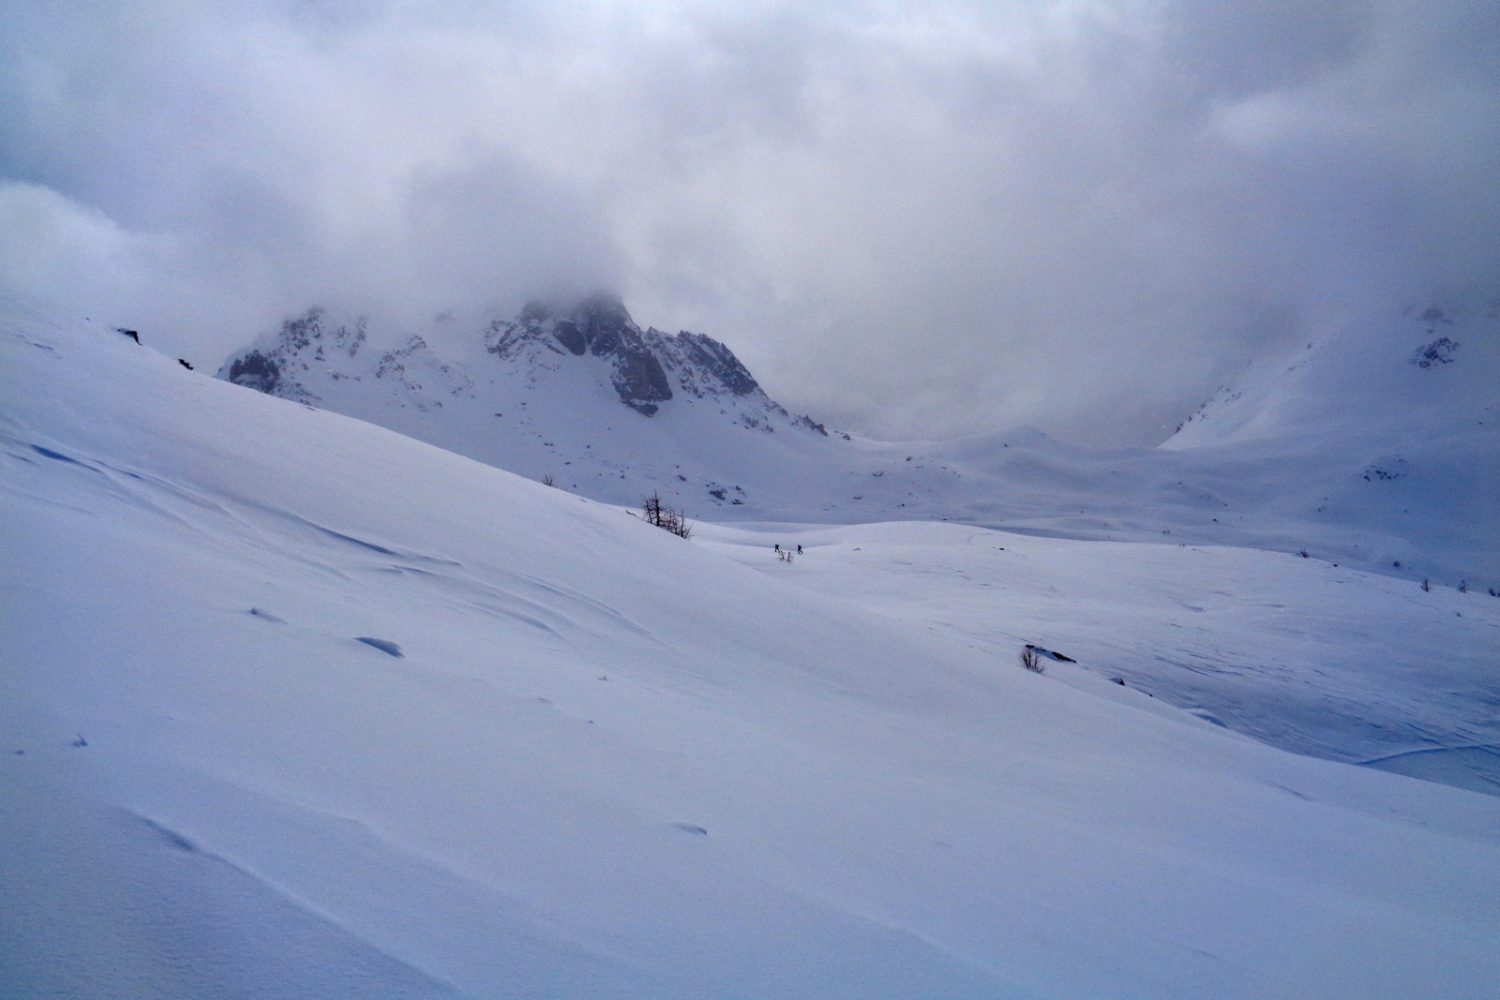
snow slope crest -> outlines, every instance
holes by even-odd
[[[1398,319],[1380,318],[1343,327],[1311,341],[1280,360],[1249,365],[1235,380],[1217,390],[1164,446],[1170,449],[1189,449],[1241,441],[1335,431],[1340,437],[1366,438],[1393,433],[1435,435],[1488,426],[1490,437],[1500,422],[1500,299],[1476,299],[1408,307]]]

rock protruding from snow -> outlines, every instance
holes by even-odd
[[[1459,345],[1451,337],[1443,336],[1418,348],[1410,359],[1410,363],[1422,368],[1428,368],[1438,365],[1444,365],[1452,363],[1454,359],[1453,354]]]
[[[315,307],[284,321],[277,331],[260,337],[255,344],[230,357],[218,371],[218,378],[274,396],[339,409],[335,383],[368,381],[390,387],[400,398],[399,406],[425,411],[441,406],[443,398],[472,392],[473,382],[460,366],[447,364],[435,356],[422,336],[412,334],[401,347],[376,355],[367,349],[368,321],[362,316],[334,322],[323,308]]]
[[[657,412],[658,404],[672,398],[673,392],[659,360],[645,342],[641,332],[618,297],[601,291],[563,308],[540,302],[528,303],[516,321],[493,325],[491,350],[503,357],[510,356],[517,341],[552,337],[576,358],[587,355],[608,360],[612,368],[611,382],[622,403],[648,416]],[[513,349],[508,352],[502,350],[502,344]]]
[[[319,396],[308,389],[301,376],[317,367],[324,367],[334,360],[355,359],[366,341],[366,320],[361,317],[349,323],[334,324],[327,320],[323,309],[314,306],[302,315],[286,319],[277,333],[261,337],[255,345],[231,357],[219,370],[217,377],[267,394],[307,403],[319,402]]]
[[[617,295],[600,291],[573,303],[530,302],[515,320],[492,323],[486,339],[487,349],[501,359],[518,361],[553,353],[604,359],[609,365],[611,385],[623,404],[649,417],[680,392],[698,399],[730,396],[760,403],[767,414],[787,415],[785,410],[765,396],[755,378],[726,345],[705,335],[683,331],[673,335],[651,328],[644,331],[636,324]],[[761,426],[758,419],[745,425]]]
[[[704,334],[641,328],[616,295],[602,291],[580,299],[529,302],[518,314],[448,312],[417,328],[394,329],[316,308],[291,318],[225,362],[218,377],[264,393],[372,422],[483,462],[609,502],[632,505],[655,490],[671,491],[671,502],[696,512],[705,504],[768,511],[756,503],[807,505],[786,490],[789,479],[805,485],[822,476],[818,494],[840,491],[838,446],[823,426],[807,416],[795,416],[769,397],[729,347]]]
[[[739,427],[772,432],[777,424],[826,435],[826,429],[808,416],[794,417],[767,396],[750,372],[726,345],[704,334],[685,332],[670,334],[637,325],[617,295],[598,291],[573,302],[532,301],[513,319],[491,319],[478,333],[487,354],[508,363],[505,378],[538,387],[569,358],[602,363],[605,381],[620,403],[648,417],[657,414],[662,405],[680,397],[719,403],[718,409]],[[475,379],[462,366],[441,361],[423,336],[409,333],[404,344],[372,360],[367,349],[367,321],[362,317],[336,323],[320,308],[311,308],[225,361],[217,377],[271,395],[350,412],[334,382],[372,383],[376,393],[398,408],[426,412],[442,406],[445,397],[475,395]],[[493,410],[501,413],[506,400],[495,399]],[[383,422],[378,416],[361,411],[357,415]],[[453,333],[444,329],[440,334],[452,341]]]

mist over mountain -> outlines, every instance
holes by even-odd
[[[514,317],[527,294],[607,285],[664,328],[706,330],[730,345],[783,405],[874,437],[943,437],[1026,423],[1074,442],[1154,445],[1244,362],[1421,300],[1485,290],[1500,270],[1500,78],[1493,4],[1464,0],[1425,5],[1374,0],[1226,5],[1195,0],[820,5],[681,2],[665,5],[405,2],[397,4],[207,0],[188,6],[12,4],[0,57],[0,284],[152,332],[167,351],[209,366],[293,309],[316,302],[400,328],[457,304],[489,304]]]
[[[0,884],[5,888],[0,983],[23,996],[423,997],[867,998],[1130,995],[1182,1000],[1302,995],[1488,1000],[1500,971],[1500,777],[1493,651],[1500,601],[1478,589],[1361,570],[1326,550],[1379,537],[1380,525],[1345,509],[1316,526],[1289,507],[1242,505],[1254,490],[1285,492],[1317,470],[1306,460],[1260,450],[1252,386],[1203,415],[1204,447],[1116,453],[1056,445],[1037,433],[901,451],[812,429],[777,411],[711,341],[638,332],[671,398],[615,302],[537,311],[480,325],[464,373],[415,344],[376,350],[374,331],[306,312],[239,359],[241,376],[291,394],[279,399],[186,369],[143,334],[0,298],[0,589],[7,613],[0,621]],[[509,406],[616,428],[643,462],[675,438],[687,463],[766,461],[754,488],[791,509],[834,481],[840,523],[696,522],[691,537],[317,405],[342,393],[434,431],[478,404],[503,387]],[[1399,323],[1364,371],[1417,395],[1482,379],[1490,325]],[[859,497],[894,499],[927,482],[937,501],[1051,504],[1044,529],[1000,532],[972,523],[862,522]],[[1373,495],[1432,484],[1427,465],[1467,438],[1457,425],[1359,485]],[[1272,530],[1308,530],[1309,558],[1256,546]],[[1428,559],[1459,558],[1440,534],[1399,536]],[[1324,482],[1343,477],[1356,450],[1323,450]],[[785,461],[798,453],[830,469],[805,483]],[[1301,377],[1327,387],[1339,364],[1308,361]],[[1219,544],[1182,544],[1194,518]],[[1025,648],[1047,651],[1040,673],[1016,662]],[[1214,498],[1188,472],[1223,472]]]
[[[1212,395],[1161,448],[1091,448],[1064,443],[1032,429],[1011,428],[951,440],[883,441],[852,435],[790,411],[769,397],[729,347],[703,334],[642,329],[613,293],[530,303],[515,316],[445,314],[420,333],[378,331],[365,319],[310,309],[225,360],[218,377],[261,391],[358,417],[484,462],[606,502],[630,506],[656,492],[697,518],[839,522],[922,519],[945,520],[1084,538],[1176,541],[1305,551],[1383,572],[1500,586],[1500,522],[1489,498],[1500,483],[1500,320],[1495,302],[1480,298],[1407,309],[1259,359]]]

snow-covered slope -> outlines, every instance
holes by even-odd
[[[781,480],[807,478],[814,466],[829,462],[828,434],[810,418],[793,416],[768,397],[732,352],[712,338],[688,332],[670,335],[637,326],[618,299],[602,293],[564,306],[533,304],[513,319],[442,316],[427,337],[449,344],[456,360],[442,360],[421,336],[413,335],[400,347],[383,351],[371,346],[365,319],[336,320],[317,309],[290,321],[223,363],[218,377],[264,392],[352,415],[533,479],[551,478],[564,488],[614,503],[635,503],[655,489],[697,510],[740,506],[758,494],[761,511]],[[735,479],[743,471],[754,481],[748,487]]]
[[[514,320],[444,317],[427,336],[469,355],[442,361],[419,336],[390,351],[372,348],[363,320],[336,321],[314,310],[226,361],[221,378],[358,417],[471,457],[608,503],[633,504],[654,491],[695,517],[749,521],[870,522],[897,519],[947,520],[1075,538],[1227,545],[1292,552],[1442,586],[1500,590],[1500,376],[1500,329],[1494,307],[1430,309],[1401,319],[1353,326],[1314,343],[1286,363],[1254,367],[1220,393],[1163,448],[1093,449],[1056,442],[1034,431],[1010,430],[953,441],[883,443],[831,433],[771,401],[728,349],[704,336],[641,331],[614,297],[598,296],[570,306],[532,307]]]
[[[1113,997],[1489,997],[1500,978],[1500,798],[1276,751],[1083,672],[1025,673],[974,636],[906,611],[922,587],[890,566],[879,576],[907,598],[826,595],[786,576],[813,562],[746,564],[719,540],[683,541],[606,507],[329,412],[290,405],[194,374],[102,327],[54,321],[11,305],[0,327],[4,623],[0,705],[0,982],[18,996]],[[1047,639],[1060,649],[1073,604],[1059,600]],[[1034,538],[1026,558],[1042,563],[1059,541]]]
[[[1389,564],[1417,565],[1451,585],[1463,581],[1500,591],[1500,376],[1500,301],[1410,309],[1400,320],[1354,324],[1306,345],[1278,364],[1252,366],[1212,398],[1164,447],[1183,451],[1205,465],[1255,470],[1278,486],[1263,506],[1269,517],[1339,530],[1352,525],[1388,539]]]
[[[1078,667],[1052,670],[1064,681],[1082,670],[1162,699],[1206,720],[1295,752],[1414,774],[1491,794],[1500,794],[1500,602],[1486,595],[1437,589],[1427,593],[1403,581],[1287,554],[1235,548],[1052,539],[926,522],[851,526],[702,526],[699,541],[749,565],[768,565],[768,547],[804,545],[807,553],[791,567],[775,566],[787,582],[960,638],[1006,663],[1025,642],[1066,653]]]

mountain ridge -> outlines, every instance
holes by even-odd
[[[489,317],[478,333],[487,355],[515,366],[534,367],[569,356],[603,361],[607,382],[622,404],[645,417],[655,416],[663,404],[685,397],[700,400],[740,400],[739,422],[752,429],[773,429],[772,421],[827,435],[826,427],[804,415],[794,416],[769,396],[728,346],[704,334],[683,331],[673,334],[637,325],[619,297],[609,292],[597,292],[570,302],[529,301],[514,318]],[[476,383],[464,363],[442,359],[421,334],[411,333],[401,346],[382,353],[375,364],[349,365],[367,351],[369,320],[361,315],[335,321],[323,307],[313,306],[229,357],[218,369],[218,378],[298,402],[319,403],[329,394],[327,387],[314,388],[321,370],[332,380],[392,379],[416,395],[418,406],[430,407],[442,403],[427,388],[432,381],[448,395],[471,395]]]
[[[448,317],[382,353],[369,323],[316,311],[294,318],[225,362],[220,378],[373,422],[494,466],[610,503],[632,506],[653,492],[696,519],[841,523],[895,520],[946,520],[1061,537],[1249,546],[1309,555],[1419,581],[1500,588],[1500,523],[1488,500],[1500,487],[1500,319],[1494,302],[1436,304],[1324,332],[1288,356],[1258,359],[1212,397],[1170,440],[1156,448],[1090,448],[1020,427],[947,441],[880,442],[826,429],[774,402],[728,347],[704,335],[639,328],[617,297],[604,293],[580,300],[531,303],[516,316]],[[451,364],[428,345],[440,341],[451,347],[468,343],[473,356]]]

